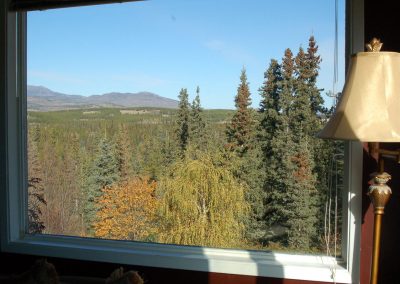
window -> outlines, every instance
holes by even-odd
[[[295,255],[273,252],[260,252],[249,250],[226,249],[165,245],[149,242],[144,243],[124,242],[67,237],[66,235],[80,235],[80,233],[64,231],[58,228],[46,234],[25,234],[27,227],[31,224],[39,225],[30,228],[30,233],[41,232],[46,233],[45,229],[40,227],[40,222],[28,221],[21,208],[28,208],[26,192],[22,189],[35,186],[36,179],[29,179],[29,171],[35,168],[27,163],[21,149],[27,148],[31,150],[36,146],[29,145],[35,134],[35,123],[46,120],[46,112],[28,112],[28,130],[25,129],[24,116],[32,105],[32,100],[25,106],[26,66],[25,68],[27,50],[25,45],[27,34],[25,28],[26,15],[22,13],[15,14],[9,13],[7,17],[9,28],[7,35],[7,63],[7,132],[7,183],[4,208],[6,218],[2,221],[6,234],[2,235],[2,248],[9,251],[26,252],[78,258],[109,261],[115,261],[115,254],[118,253],[118,262],[145,265],[229,273],[238,274],[259,275],[282,278],[292,278],[327,281],[331,281],[332,271],[335,271],[335,281],[351,283],[351,277],[348,272],[352,270],[353,265],[355,234],[354,217],[356,208],[352,205],[354,192],[359,187],[356,177],[361,174],[354,172],[361,167],[356,166],[360,161],[360,150],[357,145],[347,145],[347,168],[346,172],[351,191],[344,195],[344,203],[348,208],[343,215],[343,222],[348,224],[343,234],[343,250],[341,259],[338,264],[334,258],[311,255]],[[168,118],[169,113],[163,113],[158,109],[151,109],[155,114],[146,109],[119,109],[119,115],[131,118],[146,115],[146,120],[142,120],[143,124],[151,126],[150,120],[155,116]],[[102,110],[80,110],[83,125],[87,116],[101,118]],[[138,232],[132,239],[141,241],[152,240],[147,231],[143,240]],[[55,121],[60,118],[52,113],[51,121]],[[34,159],[27,151],[28,160],[33,163]],[[306,265],[313,273],[304,273]],[[235,89],[239,82],[231,82]],[[109,111],[106,115],[115,115],[114,111]],[[202,243],[185,243],[192,245],[202,245]],[[227,246],[231,248],[250,248],[244,247]],[[49,170],[53,166],[49,164],[45,167]],[[180,243],[176,241],[165,241],[169,243]],[[20,157],[17,159],[10,159],[10,157]],[[56,148],[49,148],[50,152]]]

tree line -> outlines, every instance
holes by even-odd
[[[235,99],[235,112],[227,113],[224,121],[210,121],[201,106],[200,87],[196,88],[194,100],[190,103],[187,89],[180,89],[178,109],[170,116],[159,114],[164,118],[156,123],[118,122],[111,117],[89,121],[75,120],[67,122],[47,123],[30,120],[28,138],[28,180],[30,232],[74,235],[92,237],[218,247],[270,249],[288,249],[308,252],[321,250],[327,239],[340,240],[340,233],[332,237],[326,228],[334,223],[330,206],[332,175],[339,186],[342,179],[342,165],[332,173],[331,158],[342,148],[338,143],[316,139],[315,135],[322,127],[331,111],[325,107],[317,81],[321,60],[315,40],[311,35],[306,51],[300,47],[295,57],[290,49],[286,49],[281,60],[272,59],[264,74],[264,81],[259,90],[261,100],[259,109],[251,108],[251,96],[245,68],[242,69]]]

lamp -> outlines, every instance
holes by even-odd
[[[392,52],[380,52],[382,43],[374,38],[370,43],[366,45],[369,52],[360,52],[352,56],[343,91],[335,112],[325,127],[317,136],[322,138],[370,142],[369,147],[371,154],[378,154],[379,166],[378,172],[373,174],[373,178],[368,193],[374,207],[374,235],[370,284],[377,284],[380,243],[381,220],[384,213],[384,208],[390,198],[391,190],[385,183],[391,178],[389,174],[384,172],[384,157],[394,157],[400,162],[400,151],[392,151],[380,149],[378,142],[400,142],[400,53]]]

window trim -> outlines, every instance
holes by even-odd
[[[26,176],[26,167],[23,162],[27,153],[21,153],[20,149],[26,149],[26,119],[23,115],[26,111],[24,95],[26,91],[26,12],[7,12],[7,1],[3,1],[0,10],[5,27],[0,33],[1,41],[8,43],[0,49],[2,59],[5,63],[0,76],[0,87],[5,95],[1,101],[1,106],[5,111],[2,117],[4,130],[4,145],[0,149],[5,158],[1,163],[4,169],[0,188],[1,224],[1,251],[45,256],[146,266],[200,271],[316,281],[347,283],[359,283],[359,249],[360,244],[361,210],[362,145],[358,142],[346,142],[345,153],[347,167],[345,171],[345,184],[350,190],[344,193],[343,199],[347,202],[343,214],[345,222],[343,230],[343,259],[339,260],[326,256],[297,255],[284,253],[209,248],[107,240],[61,236],[35,235],[25,235],[26,221],[22,208],[26,208],[27,196],[22,189],[27,187],[23,177]],[[347,0],[347,27],[346,50],[348,54],[363,49],[363,0]]]

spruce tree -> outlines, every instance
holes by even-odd
[[[279,100],[281,91],[282,71],[281,73],[281,67],[276,59],[272,59],[267,70],[264,74],[264,81],[262,86],[259,90],[261,98],[259,113],[259,130],[258,134],[259,138],[265,158],[268,159],[271,157],[271,140],[274,136],[274,134],[279,126]]]
[[[315,236],[316,207],[314,194],[315,190],[315,182],[313,157],[310,153],[312,145],[307,126],[310,119],[310,105],[306,99],[308,94],[305,87],[299,91],[295,76],[295,67],[293,55],[290,49],[286,49],[280,68],[276,61],[272,61],[265,75],[266,79],[261,90],[261,95],[263,99],[261,103],[261,137],[268,140],[264,142],[264,158],[266,173],[265,183],[266,201],[266,209],[265,214],[266,222],[270,228],[270,233],[269,237],[273,237],[281,243],[297,249],[308,250],[313,243]],[[303,59],[301,51],[295,60],[301,64]]]
[[[194,144],[196,148],[200,148],[200,149],[204,148],[206,139],[205,137],[206,133],[205,129],[206,125],[204,121],[203,114],[203,110],[201,106],[200,99],[200,89],[201,88],[197,87],[196,92],[196,96],[191,105],[191,110],[190,115],[191,113],[190,128],[190,138],[191,144]]]
[[[335,143],[326,140],[316,139],[315,134],[323,127],[325,118],[329,116],[329,111],[323,105],[324,101],[317,86],[317,80],[321,61],[321,57],[318,54],[318,47],[316,43],[315,38],[310,36],[307,51],[300,50],[296,59],[297,91],[296,96],[297,102],[296,102],[298,114],[303,113],[306,117],[303,124],[304,132],[308,134],[309,144],[309,152],[314,161],[319,161],[314,164],[313,172],[316,176],[315,188],[317,189],[315,197],[316,206],[319,206],[321,214],[318,214],[320,217],[318,221],[321,235],[324,221],[323,214],[325,207],[325,198],[328,192],[328,184],[331,177],[330,166],[330,162],[333,157],[335,150]],[[308,108],[304,105],[308,104]],[[296,117],[293,121],[296,121]]]
[[[316,227],[318,212],[316,195],[317,193],[315,176],[313,172],[314,162],[308,150],[307,139],[301,139],[300,142],[293,143],[293,150],[290,156],[290,161],[288,161],[291,167],[291,171],[289,173],[293,182],[290,186],[289,191],[289,201],[287,205],[287,209],[290,213],[286,222],[288,228],[287,235],[287,243],[289,247],[299,250],[308,251],[311,247],[315,246],[316,233],[317,231]]]
[[[313,124],[314,120],[312,115],[311,106],[310,93],[309,87],[307,81],[307,77],[309,72],[307,69],[308,66],[306,62],[307,60],[307,56],[302,47],[300,47],[295,59],[296,67],[296,73],[295,90],[293,104],[293,111],[291,117],[291,127],[295,133],[305,133],[310,134],[313,129]]]
[[[96,220],[96,215],[101,206],[98,202],[103,192],[102,190],[106,187],[111,186],[118,181],[119,177],[117,160],[115,156],[115,150],[113,144],[105,138],[102,138],[99,143],[97,153],[89,169],[87,180],[84,190],[85,192],[84,219],[88,235],[92,236],[94,232],[93,225]]]
[[[295,110],[292,121],[292,127],[297,131],[306,133],[311,136],[314,136],[319,130],[321,123],[321,115],[326,115],[328,111],[323,106],[324,101],[317,86],[317,79],[319,72],[319,64],[321,63],[321,59],[319,55],[317,55],[318,47],[313,36],[309,37],[309,45],[306,53],[301,46],[295,60],[296,87],[295,98],[293,108]]]
[[[256,142],[256,119],[254,111],[250,108],[251,102],[250,93],[245,69],[241,70],[240,82],[235,99],[236,110],[230,122],[227,126],[226,132],[227,138],[227,149],[231,151],[234,155],[231,159],[235,161],[233,169],[234,176],[239,180],[246,184],[249,189],[246,193],[246,200],[250,205],[250,214],[245,223],[246,227],[246,238],[253,242],[257,242],[263,234],[265,230],[263,219],[263,196],[262,189],[263,173],[261,169],[262,165],[261,160],[261,149]]]
[[[264,177],[264,181],[260,183],[264,191],[263,202],[265,206],[261,211],[261,216],[266,219],[263,223],[270,228],[274,224],[279,222],[280,212],[278,211],[279,207],[272,203],[283,199],[278,195],[283,193],[277,188],[282,180],[277,177],[279,170],[283,170],[280,162],[283,159],[274,152],[279,148],[275,147],[273,140],[280,126],[279,100],[281,91],[282,71],[280,66],[277,60],[272,59],[267,70],[264,72],[264,81],[262,86],[259,90],[261,98],[259,113],[259,125],[258,138],[262,152],[262,158]],[[265,234],[260,237],[260,241],[264,243]],[[274,196],[275,193],[279,196]]]
[[[293,150],[292,133],[288,127],[289,119],[288,115],[290,104],[290,87],[291,73],[288,68],[291,64],[286,64],[285,69],[279,64],[277,60],[271,60],[270,64],[267,70],[264,74],[265,79],[263,85],[260,89],[260,94],[262,98],[260,106],[260,137],[263,145],[265,176],[264,188],[266,193],[265,208],[265,221],[269,228],[269,237],[273,237],[283,242],[287,241],[287,235],[278,235],[278,228],[284,228],[288,232],[288,221],[291,217],[291,213],[288,209],[288,203],[290,199],[290,189],[294,183],[293,177],[290,174],[292,170],[291,155]],[[290,62],[289,52],[285,52],[288,58],[283,62]]]
[[[254,117],[252,109],[250,108],[251,102],[249,87],[247,80],[246,70],[243,68],[241,72],[240,81],[235,99],[235,103],[236,111],[227,127],[226,133],[228,142],[231,149],[239,154],[239,156],[243,156],[252,146],[254,142],[255,132],[255,128]]]
[[[183,156],[185,151],[187,148],[189,141],[189,130],[190,110],[190,106],[188,100],[188,96],[187,89],[182,88],[178,97],[179,99],[179,107],[178,111],[176,125],[177,123],[176,131],[177,139],[179,147],[181,152],[181,156]]]
[[[317,54],[318,50],[314,36],[310,36],[309,40],[309,44],[307,49],[306,60],[307,67],[306,72],[306,76],[309,89],[311,109],[314,114],[323,113],[327,111],[323,106],[324,101],[316,84],[317,82],[317,78],[319,74],[320,64],[322,61],[321,57]]]

